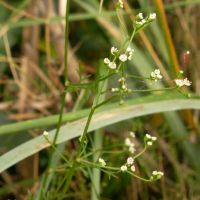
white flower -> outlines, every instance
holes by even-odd
[[[152,13],[149,15],[149,19],[152,20],[156,19],[156,13]]]
[[[128,60],[132,60],[132,54],[128,56]]]
[[[132,157],[128,157],[127,159],[127,163],[128,165],[132,165],[134,163],[134,159]]]
[[[182,70],[180,70],[179,73],[182,74],[185,72]]]
[[[161,76],[163,75],[158,74],[157,73],[157,78],[160,79],[164,78]]]
[[[134,172],[135,172],[135,166],[133,164],[131,167],[131,171]]]
[[[126,90],[127,88],[125,84],[123,84],[122,87],[122,89]]]
[[[132,51],[132,49],[133,48],[129,47],[125,50],[128,52]]]
[[[129,139],[131,138],[126,138],[125,141],[125,145],[129,147],[129,152],[132,154],[136,151],[135,146],[135,144]]]
[[[160,70],[158,69],[157,69],[154,71],[156,75],[160,74]]]
[[[143,22],[141,21],[136,21],[135,23],[138,25],[143,25]]]
[[[133,49],[130,47],[128,47],[126,51],[128,52],[128,60],[131,60],[133,55],[134,49]]]
[[[127,146],[131,146],[133,144],[130,139],[131,138],[126,138],[125,141],[125,145]]]
[[[103,158],[99,158],[98,160],[99,162],[102,166],[106,166],[106,163],[104,159]]]
[[[126,165],[122,165],[120,169],[121,169],[122,172],[127,171],[127,166]]]
[[[148,141],[147,144],[149,146],[151,146],[153,143],[150,141]]]
[[[158,171],[154,171],[153,170],[152,175],[156,176],[158,173]]]
[[[123,5],[123,1],[122,0],[118,0],[119,5],[121,8],[125,7]]]
[[[116,69],[116,63],[114,62],[110,62],[108,65],[110,69]]]
[[[119,88],[113,88],[112,87],[111,92],[118,92],[119,90]]]
[[[152,73],[151,71],[151,75],[150,75],[153,80],[157,82],[159,80],[163,78],[161,74],[160,75],[160,70],[159,69],[155,69]]]
[[[126,54],[122,54],[119,56],[119,60],[123,62],[127,61],[127,55]]]
[[[107,58],[105,58],[104,61],[105,64],[109,64],[110,62],[111,61]]]
[[[151,72],[151,76],[152,78],[156,78],[156,76],[155,72]]]
[[[111,50],[111,54],[114,55],[116,55],[114,54],[118,52],[118,50],[116,47],[112,47]]]
[[[148,134],[145,135],[146,140],[146,144],[149,146],[150,146],[154,143],[153,142],[157,140],[157,137],[152,136]]]
[[[191,82],[186,78],[184,79],[175,79],[175,82],[178,87],[181,87],[185,85],[186,86],[190,86],[191,84]]]
[[[132,138],[135,138],[135,133],[131,131],[130,133],[129,133]]]
[[[134,146],[129,146],[129,151],[132,155],[136,150]]]
[[[129,46],[126,50],[127,52],[131,53],[135,52],[133,51],[135,50],[130,47]]]
[[[151,139],[151,135],[147,134],[146,135],[145,134],[146,138]]]
[[[184,83],[182,79],[175,79],[175,82],[178,87],[180,87],[184,86]]]
[[[183,81],[185,86],[190,86],[191,84],[191,83],[186,77]]]
[[[140,19],[143,19],[143,13],[139,13],[138,16]]]
[[[141,22],[143,24],[147,23],[146,22],[146,19],[142,19]]]
[[[162,172],[158,171],[157,174],[163,176],[165,174]]]
[[[124,82],[125,80],[124,76],[123,78],[122,76],[119,80],[118,78],[118,82]]]
[[[151,137],[152,140],[155,141],[157,140],[157,137]]]
[[[164,173],[160,171],[156,171],[156,170],[152,172],[151,180],[152,179],[160,179],[164,174]]]
[[[46,131],[44,131],[43,134],[44,136],[48,136],[50,134]]]

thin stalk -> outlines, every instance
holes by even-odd
[[[69,31],[69,0],[67,0],[66,7],[65,25],[65,41],[64,58],[64,68],[65,72],[64,76],[65,84],[67,83],[68,77],[68,49],[69,37],[68,39]],[[61,99],[61,108],[59,117],[58,124],[55,135],[53,141],[53,146],[56,146],[56,143],[60,129],[62,121],[64,111],[65,103],[65,99],[67,92],[66,90],[65,90]],[[52,149],[48,162],[48,165],[47,170],[45,174],[42,188],[45,188],[48,176],[48,172],[49,168],[50,168],[54,153],[55,149]],[[43,190],[41,190],[39,197],[41,200],[43,195]]]
[[[67,178],[64,185],[64,189],[63,189],[61,194],[59,198],[61,200],[64,198],[65,194],[67,191],[69,187],[71,181],[73,177],[75,169],[76,169],[76,163],[74,162],[72,166],[73,167],[71,167],[69,172],[67,172],[67,177],[66,175]]]
[[[150,89],[136,90],[132,90],[131,93],[142,92],[152,92],[159,91],[172,90],[176,89],[178,87],[169,87],[165,88],[155,89]]]
[[[64,76],[65,86],[68,80],[68,54],[69,38],[69,8],[70,4],[68,3],[71,1],[67,0],[66,4],[66,8],[65,23],[65,39],[64,56]],[[66,89],[63,94],[63,96],[61,100],[61,107],[59,119],[58,124],[53,142],[53,145],[57,144],[56,143],[57,138],[60,130],[62,119],[64,111],[65,103],[65,98],[67,93]]]
[[[102,9],[104,0],[100,0],[99,11],[99,15],[102,11]]]
[[[136,159],[137,158],[144,153],[147,149],[146,145],[143,150],[133,157],[133,159]]]
[[[92,169],[91,174],[92,187],[91,188],[91,200],[99,200],[100,195],[100,191],[101,185],[100,187],[101,180],[100,182],[101,176],[101,171],[100,170],[95,168],[96,169]],[[96,151],[96,149],[98,149],[102,148],[103,140],[103,130],[101,129],[99,130],[97,130],[94,135],[94,143],[92,151]],[[107,82],[105,78],[105,81],[99,85],[99,91],[101,92],[102,90],[107,88]],[[93,162],[95,162],[98,158],[100,156],[100,152],[97,152],[93,154]],[[105,101],[106,97],[106,95],[101,95],[99,99],[100,102]],[[104,73],[105,69],[104,68],[100,66],[99,71],[99,73],[100,75]],[[111,75],[110,73],[108,76]]]

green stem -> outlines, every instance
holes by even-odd
[[[146,179],[135,174],[129,171],[127,171],[127,173],[143,181],[148,182],[153,182],[149,179]]]
[[[176,89],[178,87],[167,87],[167,88],[153,89],[148,89],[138,90],[134,90],[130,91],[133,93],[140,92],[150,92],[159,91],[172,90]]]
[[[146,151],[147,147],[145,146],[143,150],[132,158],[135,159],[139,157],[141,155]]]
[[[68,77],[68,44],[69,40],[68,36],[69,32],[69,0],[67,0],[66,7],[65,28],[65,41],[64,58],[64,66],[65,72],[64,76],[65,80],[65,84],[67,83]],[[53,141],[53,146],[56,146],[56,143],[60,129],[62,121],[64,111],[65,103],[65,99],[67,92],[66,90],[65,90],[62,96],[61,101],[61,108],[59,117],[58,124],[55,135]],[[49,157],[47,170],[44,177],[44,181],[42,183],[42,188],[44,188],[46,187],[46,183],[48,178],[48,172],[49,168],[50,168],[54,153],[55,149],[52,149],[50,157]],[[39,196],[40,199],[42,199],[43,191],[44,190],[42,190]]]
[[[149,77],[145,77],[141,76],[133,75],[126,74],[125,77],[129,78],[142,79],[150,79],[151,81],[151,78]]]
[[[116,171],[120,171],[121,170],[117,167],[105,166],[99,165],[101,164],[96,164],[96,163],[81,159],[82,158],[78,158],[77,161],[78,162],[79,162],[85,165],[85,166],[89,166],[88,165],[92,167],[100,168],[110,170]]]
[[[68,190],[70,185],[70,183],[73,177],[76,166],[75,165],[75,161],[72,166],[73,167],[71,167],[69,172],[67,172],[66,177],[67,177],[66,181],[64,185],[64,189],[63,189],[59,199],[62,200],[64,198],[65,194]]]
[[[48,138],[49,137],[44,136],[47,141],[51,146],[56,153],[70,166],[71,166],[70,163],[63,154],[60,153],[55,145],[55,144],[52,143]]]

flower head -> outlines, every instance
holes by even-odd
[[[118,92],[119,90],[119,88],[113,88],[112,87],[111,92]]]
[[[131,131],[130,133],[129,133],[132,138],[135,138],[135,133]]]
[[[135,166],[133,164],[131,167],[131,171],[134,172],[135,172]]]
[[[136,150],[134,146],[129,146],[129,151],[131,154],[135,153]]]
[[[151,20],[155,20],[156,18],[156,13],[151,13],[149,16],[150,21]]]
[[[134,49],[133,49],[129,47],[128,47],[126,51],[128,55],[127,58],[128,56],[128,60],[131,60],[134,52]]]
[[[159,171],[155,171],[157,170],[153,171],[151,176],[150,179],[155,180],[159,179],[165,174],[163,172]]]
[[[144,140],[146,144],[146,145],[151,146],[152,146],[153,142],[157,140],[157,137],[149,135],[150,134],[146,134]]]
[[[149,146],[151,146],[153,143],[150,141],[148,141],[147,144]]]
[[[131,138],[126,138],[125,140],[125,144],[128,148],[129,152],[132,154],[136,151],[135,146],[135,144],[129,139]]]
[[[137,15],[139,19],[143,19],[143,13],[140,13]]]
[[[150,76],[151,78],[152,79],[157,82],[158,80],[162,79],[162,74],[161,76],[160,71],[161,70],[158,69],[154,70],[153,73],[152,71]]]
[[[104,58],[104,62],[105,64],[109,64],[110,62],[111,61],[107,58]]]
[[[104,159],[103,158],[99,158],[98,160],[99,162],[103,167],[106,166],[106,163]]]
[[[116,47],[112,47],[111,50],[111,54],[114,55],[116,55],[114,54],[118,52],[118,50]]]
[[[108,65],[109,68],[112,69],[116,69],[116,63],[114,62],[110,62]]]
[[[122,54],[119,56],[119,60],[123,62],[126,62],[128,58],[126,54]]]
[[[49,133],[46,131],[43,132],[43,136],[44,136],[48,137]]]
[[[122,7],[123,9],[124,5],[122,0],[118,0],[118,4],[121,9]]]
[[[178,87],[187,86],[191,86],[191,82],[186,78],[182,79],[175,79],[175,83]]]
[[[120,169],[121,169],[122,173],[123,172],[127,171],[127,166],[126,165],[122,165]]]
[[[127,165],[132,165],[134,163],[134,159],[132,157],[128,157],[127,160]]]

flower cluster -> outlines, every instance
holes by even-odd
[[[121,78],[117,81],[120,83],[121,89],[125,92],[128,90],[126,81],[124,77]]]
[[[148,16],[145,18],[143,17],[143,13],[139,13],[136,17],[136,23],[135,21],[136,25],[141,26],[142,26],[156,19],[156,13],[152,13]]]
[[[110,49],[112,55],[116,55],[116,52],[117,54],[119,50],[115,47],[111,47],[111,51]]]
[[[191,82],[186,78],[182,79],[175,79],[175,82],[178,87],[189,86],[191,85]]]
[[[130,138],[131,136],[133,139],[135,137],[135,133],[134,132],[130,132],[130,137],[129,137],[128,136],[125,140],[125,144],[128,148],[130,153],[132,154],[136,151],[135,146],[135,145],[131,140]]]
[[[115,47],[111,47],[111,48],[110,52],[112,56],[115,56],[115,57],[112,61],[108,58],[104,58],[104,63],[111,69],[116,69],[117,67],[117,65],[115,61],[113,60],[116,60],[116,56],[119,59],[119,62],[126,62],[127,60],[131,60],[133,55],[134,49],[133,49],[129,47],[126,49],[125,53],[123,53],[119,55],[118,54],[119,50]]]
[[[103,158],[99,158],[98,161],[104,168],[106,165],[106,163],[104,159]]]
[[[123,9],[124,5],[122,0],[118,0],[118,4],[121,9],[122,7]]]
[[[148,134],[146,134],[144,140],[146,145],[150,146],[154,143],[153,142],[157,140],[157,137],[154,137]]]
[[[128,89],[127,83],[125,78],[124,77],[120,77],[122,78],[118,79],[119,84],[120,84],[119,88],[113,88],[112,87],[111,92],[115,93],[113,92],[119,92],[124,93],[131,92],[131,89]]]
[[[116,69],[117,65],[116,67],[116,63],[111,61],[107,58],[105,58],[104,61],[105,65],[106,63],[110,69]]]
[[[122,165],[120,169],[121,169],[122,173],[123,172],[128,170],[128,167],[130,167],[130,170],[133,172],[135,172],[134,159],[132,157],[128,157],[127,160],[126,164]]]
[[[151,72],[150,76],[152,80],[154,80],[156,83],[157,81],[162,79],[162,76],[159,69],[156,69],[152,72]]]
[[[131,60],[134,52],[134,49],[133,49],[129,47],[125,50],[127,51],[119,56],[119,60],[122,62],[126,62],[127,60]]]
[[[44,137],[48,137],[49,133],[46,131],[44,131],[43,134]]]
[[[157,170],[153,171],[151,176],[150,179],[153,180],[157,180],[161,178],[164,174],[163,172],[159,171],[155,171]]]

